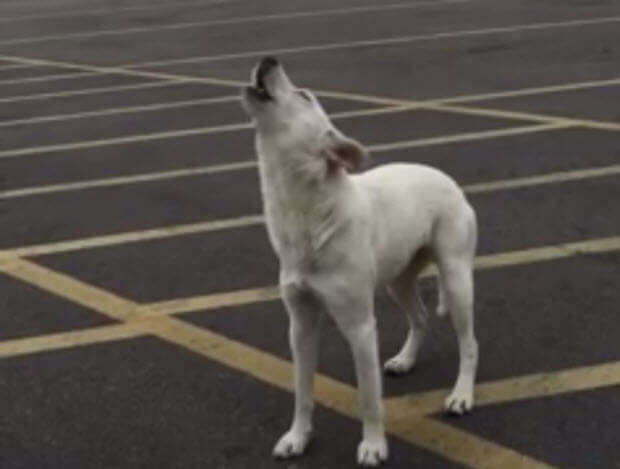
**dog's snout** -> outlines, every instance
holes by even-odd
[[[279,65],[278,60],[273,57],[268,56],[262,59],[259,64],[257,72],[257,78],[261,83],[264,78],[271,70]]]
[[[277,59],[276,58],[271,56],[267,56],[262,59],[260,63],[260,68],[262,68],[266,70],[266,71],[279,65],[279,63]]]

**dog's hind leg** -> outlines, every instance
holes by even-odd
[[[384,370],[390,374],[403,374],[409,372],[415,365],[418,352],[424,338],[427,326],[427,312],[419,293],[417,278],[418,274],[428,264],[429,256],[427,252],[420,252],[403,272],[388,286],[387,290],[390,296],[396,304],[405,314],[409,326],[405,342],[398,353],[384,364]]]
[[[471,410],[474,399],[474,384],[478,360],[478,346],[474,331],[473,305],[474,307],[473,264],[476,241],[476,230],[475,217],[472,210],[472,216],[467,218],[464,223],[455,223],[451,226],[446,227],[444,233],[440,235],[436,247],[439,272],[447,306],[457,335],[460,359],[458,376],[453,390],[444,403],[446,412],[459,415]]]

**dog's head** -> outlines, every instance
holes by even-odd
[[[309,90],[297,88],[289,78],[281,64],[274,58],[266,57],[252,71],[252,84],[242,90],[242,104],[254,122],[257,134],[257,145],[270,151],[276,150],[280,153],[295,152],[295,154],[317,159],[332,169],[342,167],[350,171],[360,170],[368,159],[368,153],[360,143],[344,135],[334,126],[316,98]]]

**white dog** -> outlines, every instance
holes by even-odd
[[[312,434],[313,378],[316,367],[320,316],[325,312],[332,317],[348,341],[352,350],[360,394],[363,434],[357,453],[358,464],[374,467],[387,459],[388,452],[383,423],[382,388],[373,295],[378,287],[384,287],[406,315],[410,328],[401,351],[384,365],[387,372],[405,373],[414,366],[426,324],[424,307],[418,295],[417,276],[431,261],[438,267],[439,300],[438,313],[450,312],[459,341],[460,365],[455,387],[445,403],[446,412],[461,414],[472,409],[478,350],[473,327],[473,289],[472,268],[477,238],[475,213],[454,181],[438,170],[416,164],[390,164],[356,175],[348,174],[360,169],[368,157],[366,150],[357,142],[345,136],[335,128],[313,95],[294,86],[279,63],[274,58],[264,58],[253,72],[252,85],[243,90],[242,103],[254,122],[263,201],[269,237],[280,262],[280,281],[281,293],[290,317],[290,342],[294,361],[295,409],[291,428],[276,444],[273,455],[285,458],[301,454],[307,446]]]

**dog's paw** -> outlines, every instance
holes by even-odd
[[[301,432],[290,430],[280,438],[273,450],[273,455],[275,458],[282,459],[294,457],[303,454],[311,439],[312,435],[312,431],[305,432]]]
[[[365,467],[376,467],[388,459],[388,448],[386,438],[378,438],[372,440],[366,439],[359,444],[357,454],[357,461],[360,466]]]
[[[410,357],[406,357],[397,355],[385,362],[384,366],[384,370],[387,374],[396,375],[401,375],[407,373],[412,370],[415,364],[415,360]]]
[[[470,412],[472,410],[474,402],[473,391],[456,389],[446,398],[444,405],[444,412],[450,415],[460,416]]]

